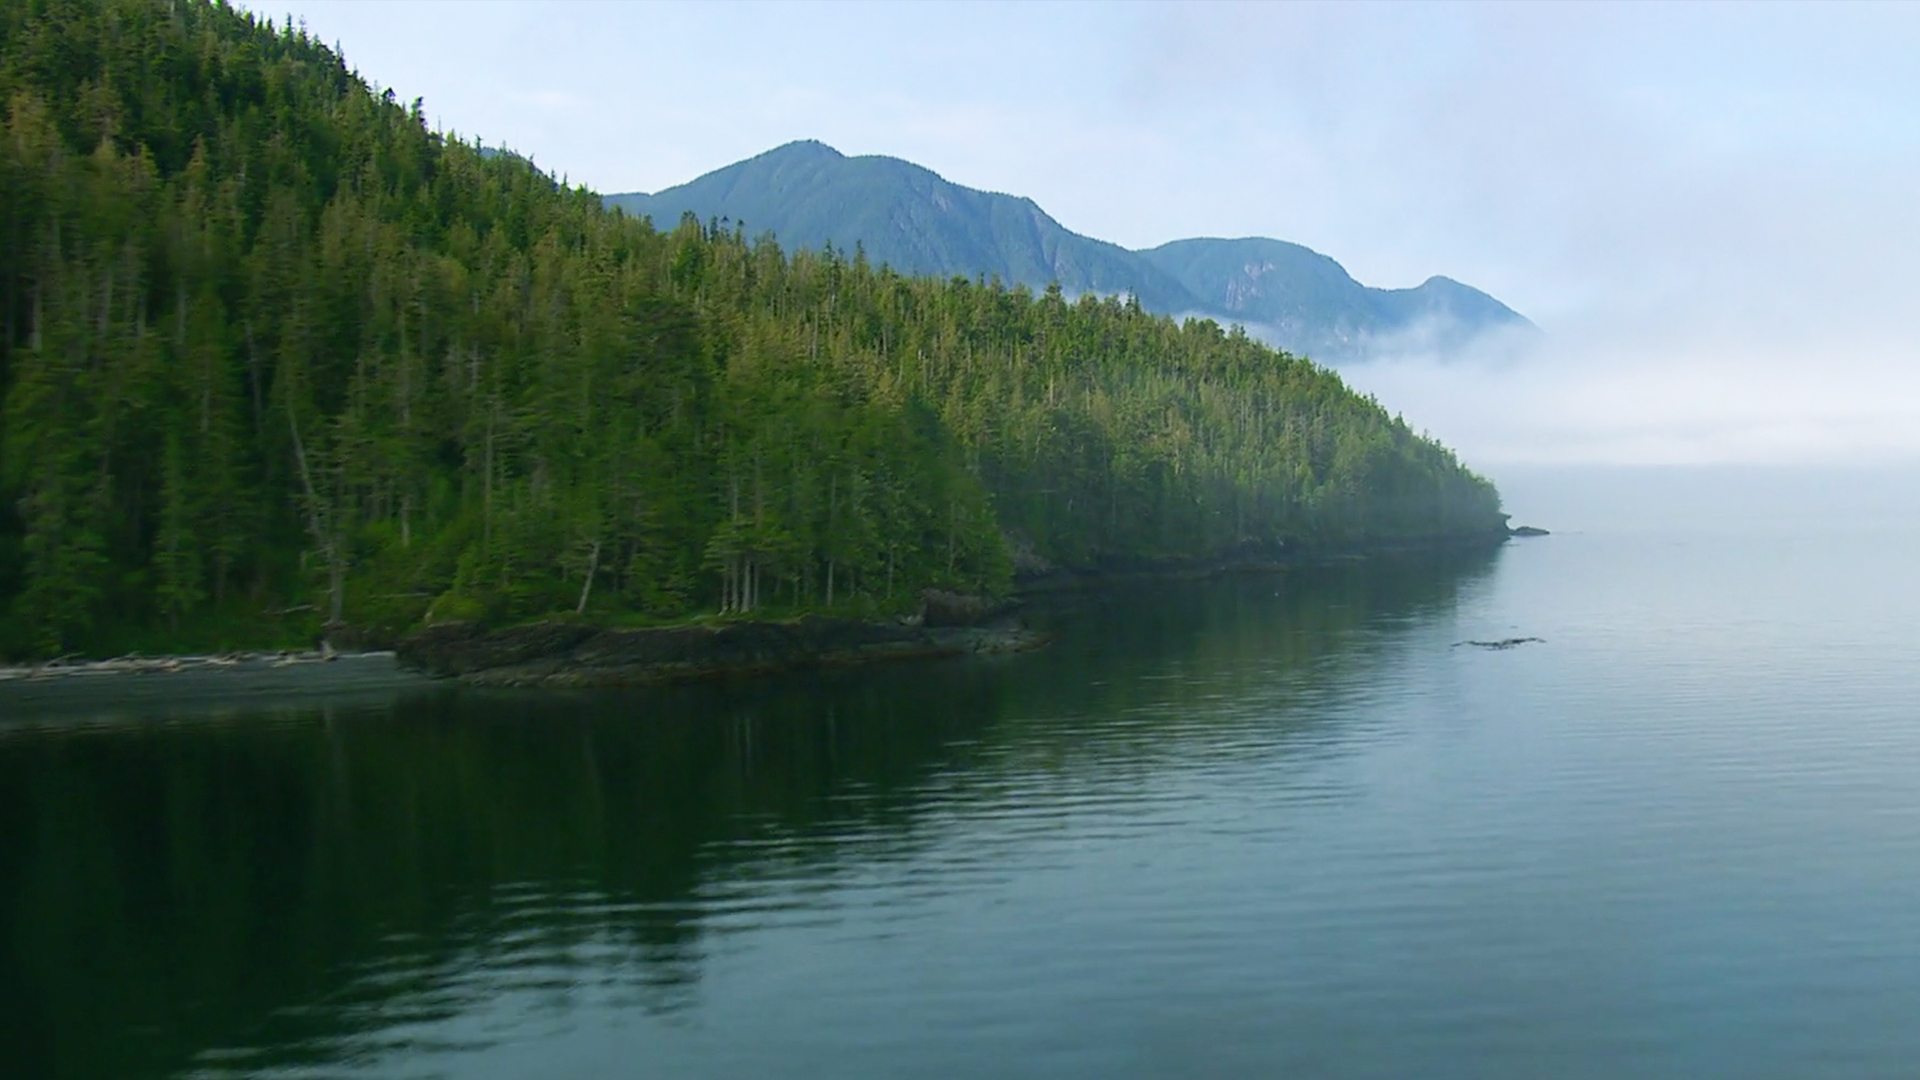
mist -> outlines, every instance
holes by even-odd
[[[1901,58],[1920,44],[1920,8],[1887,6],[1639,5],[1422,5],[1415,9],[1363,5],[1218,8],[1162,15],[1160,34],[1135,70],[1135,101],[1152,114],[1170,114],[1233,91],[1245,105],[1205,121],[1221,140],[1246,140],[1276,177],[1274,199],[1299,209],[1279,234],[1332,254],[1365,284],[1395,288],[1441,272],[1492,293],[1542,327],[1538,342],[1492,339],[1439,356],[1414,336],[1340,369],[1347,380],[1488,469],[1520,463],[1884,463],[1920,458],[1920,332],[1909,312],[1912,284],[1920,279],[1920,215],[1910,194],[1920,182],[1920,129],[1901,119],[1920,104],[1920,77]]]
[[[1475,465],[1615,463],[1619,464],[1890,464],[1920,462],[1920,369],[1895,341],[1797,345],[1758,335],[1664,339],[1625,327],[1531,337],[1485,336],[1458,353],[1395,352],[1338,369],[1347,382],[1454,448]]]

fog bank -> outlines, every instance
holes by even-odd
[[[1549,336],[1521,352],[1509,342],[1454,358],[1408,353],[1340,368],[1349,383],[1460,451],[1469,462],[1486,467],[1517,463],[1887,463],[1920,460],[1920,370],[1909,351],[1893,343],[1838,342],[1794,348],[1763,340],[1681,338],[1668,340],[1617,333],[1585,337]]]

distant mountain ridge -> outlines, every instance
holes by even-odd
[[[1384,349],[1417,349],[1446,353],[1463,348],[1482,333],[1495,329],[1534,329],[1531,323],[1491,296],[1446,277],[1434,276],[1415,288],[1383,289],[1360,285],[1336,260],[1295,243],[1258,237],[1237,239],[1204,238],[1174,241],[1138,254],[1174,277],[1198,299],[1199,310],[1225,321],[1267,328],[1269,336],[1290,350],[1316,357],[1363,359]]]
[[[815,140],[787,144],[660,192],[609,195],[604,202],[667,229],[689,212],[703,222],[718,218],[743,223],[752,235],[770,230],[785,248],[863,247],[869,259],[908,274],[990,276],[1039,291],[1056,280],[1067,293],[1132,294],[1150,311],[1177,316],[1198,315],[1247,326],[1249,331],[1291,351],[1329,362],[1357,361],[1411,345],[1444,353],[1459,349],[1489,330],[1534,328],[1526,319],[1484,292],[1439,276],[1411,289],[1377,289],[1357,283],[1335,260],[1297,244],[1265,238],[1179,240],[1140,252],[1068,231],[1031,199],[959,186],[916,164],[886,156],[847,156]]]

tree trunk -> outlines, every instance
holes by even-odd
[[[344,567],[336,535],[322,512],[322,505],[312,480],[307,456],[299,432],[291,395],[286,398],[290,431],[302,484],[307,498],[309,527],[328,564],[329,596],[329,626],[341,625],[343,618]]]
[[[829,510],[826,533],[829,552],[827,563],[826,592],[826,606],[831,607],[834,600],[834,559],[831,553],[834,547],[834,528],[837,515],[837,472],[830,474],[830,487]]]
[[[497,403],[490,400],[488,408],[487,429],[485,438],[483,492],[483,550],[490,559],[492,523],[495,415],[497,411]]]
[[[597,572],[601,543],[596,539],[592,544],[589,565],[586,573],[586,577],[576,609],[576,615],[583,615],[589,599],[595,575]]]
[[[260,360],[251,326],[250,319],[243,324],[245,338],[249,354],[249,377],[257,438],[264,439],[264,410]]]

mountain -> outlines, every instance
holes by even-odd
[[[1255,335],[1291,351],[1331,362],[1361,360],[1401,346],[1456,352],[1487,331],[1502,328],[1532,329],[1532,324],[1493,297],[1442,276],[1411,289],[1378,289],[1359,284],[1333,259],[1300,245],[1266,238],[1179,240],[1141,252],[1071,232],[1030,199],[967,188],[913,163],[885,156],[846,156],[816,140],[791,143],[654,194],[635,193],[606,196],[606,204],[668,228],[689,213],[702,222],[718,219],[741,224],[751,235],[770,231],[788,249],[863,248],[869,259],[908,274],[997,278],[1038,291],[1057,281],[1067,293],[1132,294],[1151,312],[1180,316],[1198,315],[1244,325]]]
[[[1484,331],[1499,328],[1533,329],[1532,324],[1493,297],[1448,278],[1435,276],[1415,288],[1389,290],[1360,285],[1336,260],[1300,245],[1263,237],[1236,239],[1194,239],[1174,241],[1139,254],[1172,276],[1198,299],[1199,309],[1224,320],[1266,329],[1268,338],[1290,350],[1317,357],[1362,358],[1390,348],[1415,347],[1447,352],[1463,348]]]
[[[750,236],[770,230],[787,249],[817,249],[826,244],[848,253],[861,244],[870,260],[909,275],[991,277],[1041,290],[1056,280],[1067,293],[1132,293],[1150,310],[1167,313],[1188,311],[1196,301],[1176,279],[1123,247],[1070,232],[1028,198],[980,191],[951,183],[925,167],[885,156],[847,157],[822,143],[810,140],[791,143],[653,195],[635,193],[607,196],[606,203],[668,229],[688,212],[704,223],[716,217],[743,224]]]

